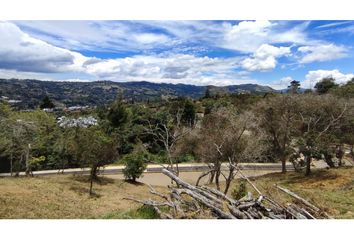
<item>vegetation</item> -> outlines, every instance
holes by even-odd
[[[0,190],[2,193],[0,197],[1,204],[0,211],[0,218],[23,219],[34,219],[38,218],[47,219],[63,219],[122,218],[144,218],[143,215],[147,218],[148,214],[138,210],[141,205],[122,200],[122,198],[133,196],[140,198],[151,198],[148,186],[140,184],[131,184],[122,180],[107,178],[100,178],[95,187],[95,195],[88,196],[89,187],[87,183],[87,176],[57,175],[53,176],[26,178],[0,178]],[[165,190],[161,187],[155,187],[161,191]]]
[[[123,171],[125,178],[134,182],[136,182],[136,179],[140,177],[146,168],[147,164],[149,160],[149,154],[145,151],[138,150],[138,151],[132,153],[124,156],[125,157],[121,160],[126,166],[124,170]]]
[[[189,97],[195,99],[203,97],[207,87],[181,84],[168,84],[162,83],[160,84],[148,82],[113,82],[109,81],[87,82],[64,82],[42,81],[26,79],[27,80],[9,79],[0,79],[0,96],[8,97],[11,99],[20,101],[15,106],[21,109],[33,109],[38,107],[46,96],[49,97],[56,107],[87,106],[104,106],[109,104],[116,100],[117,96],[128,102],[149,102],[160,101],[166,99],[178,97]],[[276,92],[272,88],[255,84],[243,84],[224,87],[212,87],[210,91],[212,95],[219,93],[231,93],[248,92],[256,93]]]
[[[42,102],[40,106],[41,109],[51,109],[55,107],[55,106],[48,96],[44,96],[46,97],[42,100]]]
[[[88,187],[86,181],[86,177],[80,176],[58,175],[54,176],[27,178],[0,178],[0,200],[2,204],[0,210],[0,218],[31,218],[60,219],[69,218],[73,219],[82,218],[103,218],[107,219],[118,218],[156,218],[153,211],[149,208],[140,209],[141,205],[130,201],[123,201],[122,198],[133,196],[139,199],[160,199],[150,194],[148,186],[140,184],[131,184],[121,180],[102,178],[95,191],[97,197],[87,197]],[[259,189],[266,194],[270,195],[280,202],[288,202],[294,200],[274,188],[274,184],[279,184],[297,193],[323,209],[334,218],[354,218],[354,190],[354,184],[353,180],[354,168],[341,168],[326,170],[315,170],[311,176],[304,178],[303,174],[295,172],[289,172],[285,174],[274,173],[252,179]],[[238,189],[240,182],[237,178],[232,182],[231,189]],[[154,188],[161,192],[166,192],[165,188],[155,186]],[[247,191],[254,191],[251,187],[247,187]]]
[[[354,206],[352,203],[354,200],[354,183],[353,179],[354,167],[349,168],[333,169],[328,170],[324,169],[314,171],[311,176],[304,178],[301,173],[291,172],[285,174],[275,173],[255,178],[254,182],[261,191],[270,195],[280,202],[295,201],[286,195],[280,192],[274,188],[274,184],[280,185],[292,190],[309,201],[327,212],[331,216],[335,218],[351,219],[354,218]]]
[[[226,194],[232,192],[237,198],[243,195],[242,185],[234,191],[233,184],[240,162],[282,162],[282,176],[301,175],[304,180],[312,178],[313,173],[311,168],[313,161],[324,160],[330,169],[343,167],[345,151],[350,151],[350,156],[354,159],[353,147],[354,143],[354,85],[353,80],[343,85],[336,86],[334,79],[325,78],[316,85],[316,91],[303,93],[297,80],[292,81],[287,94],[271,92],[265,93],[236,92],[241,89],[231,86],[223,88],[207,87],[188,88],[184,85],[178,85],[139,83],[147,88],[142,92],[149,92],[152,87],[161,94],[167,90],[173,97],[142,101],[127,99],[125,90],[129,88],[138,89],[139,84],[129,83],[115,84],[108,82],[101,82],[90,85],[80,83],[83,88],[87,87],[101,91],[114,88],[114,93],[119,90],[110,103],[99,106],[71,111],[60,110],[51,112],[44,111],[39,108],[23,110],[10,105],[5,101],[0,101],[0,172],[10,172],[12,176],[18,176],[22,170],[30,177],[35,170],[55,169],[59,170],[76,167],[90,168],[90,175],[83,177],[89,185],[88,191],[92,197],[100,195],[99,187],[105,182],[98,174],[101,168],[114,162],[125,165],[124,176],[135,183],[145,169],[147,163],[167,163],[172,171],[178,176],[180,162],[191,161],[204,163],[210,168],[198,178],[197,186],[204,177],[219,190]],[[40,108],[50,108],[61,104],[59,99],[49,92],[44,97]],[[298,173],[286,174],[286,164],[290,160]],[[47,85],[34,81],[26,81],[19,83],[14,80],[14,84],[35,84],[38,89]],[[54,83],[60,85],[56,91],[69,91],[69,83]],[[93,183],[97,183],[97,187],[93,192]],[[182,97],[187,94],[194,97]],[[9,84],[5,80],[1,84]],[[98,90],[92,86],[97,85]]]
[[[314,87],[319,94],[324,94],[331,90],[332,89],[337,87],[339,85],[335,83],[335,79],[331,77],[328,77],[323,79],[317,83],[316,83],[315,87]]]

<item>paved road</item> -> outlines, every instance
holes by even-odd
[[[281,170],[281,165],[277,163],[243,163],[238,165],[244,170],[265,171],[276,171]],[[179,168],[180,172],[202,172],[208,170],[208,165],[201,163],[182,163],[184,164],[179,164]],[[122,174],[124,167],[123,165],[118,165],[116,166],[106,166],[105,168],[101,169],[100,174],[109,175]],[[160,173],[163,167],[167,167],[167,164],[160,165],[156,164],[149,164],[146,169],[144,173]],[[89,173],[90,168],[72,168],[70,169],[65,169],[63,173],[66,174],[76,174],[74,173],[84,174]],[[33,175],[37,176],[44,175],[51,175],[58,174],[59,170],[44,170],[40,171],[34,171]],[[10,176],[10,173],[1,173],[0,177],[5,177]],[[292,164],[287,164],[287,169],[293,170]],[[21,172],[20,175],[21,176],[25,175],[25,172]],[[224,164],[223,167],[226,168],[228,164]]]

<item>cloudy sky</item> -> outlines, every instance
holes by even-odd
[[[43,80],[91,81],[100,80],[125,81],[143,81],[205,85],[227,85],[247,83],[257,83],[279,89],[285,88],[293,78],[302,82],[302,87],[313,87],[316,82],[324,77],[331,76],[339,83],[344,83],[354,77],[354,21],[13,21],[9,22],[0,22],[0,78],[33,78]]]

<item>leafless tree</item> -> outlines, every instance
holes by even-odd
[[[160,121],[153,123],[150,121],[148,121],[148,127],[145,127],[145,133],[150,134],[154,137],[156,141],[160,142],[163,145],[167,155],[167,159],[169,163],[169,167],[176,172],[177,176],[179,173],[178,161],[174,161],[173,153],[175,149],[177,143],[191,132],[192,128],[183,125],[181,121],[182,114],[182,110],[178,109],[174,116],[169,116],[165,119],[160,119]],[[174,164],[177,167],[174,170]]]
[[[205,173],[200,177],[204,177],[210,174],[215,180],[217,190],[220,190],[220,177],[224,178],[226,182],[224,193],[228,192],[231,182],[235,177],[237,165],[240,162],[246,162],[253,161],[260,157],[263,145],[260,140],[263,135],[260,130],[254,123],[254,116],[249,112],[239,113],[234,109],[224,108],[210,114],[204,119],[200,130],[199,143],[197,149],[197,153],[203,162],[208,163],[211,167],[210,171]]]

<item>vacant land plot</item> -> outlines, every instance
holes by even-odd
[[[123,199],[125,197],[133,196],[138,199],[150,198],[149,190],[148,186],[141,184],[133,184],[120,180],[105,178],[101,178],[101,183],[94,183],[94,189],[95,195],[90,197],[88,193],[89,189],[89,184],[86,176],[78,176],[61,175],[57,176],[40,177],[28,178],[24,177],[18,178],[4,178],[0,179],[0,218],[52,218],[56,219],[67,218],[105,218],[113,213],[119,216],[130,217],[123,215],[130,210],[139,208],[139,204],[134,203]],[[156,188],[160,191],[164,189]]]
[[[133,197],[137,199],[154,199],[155,197],[149,193],[149,188],[144,184],[132,184],[119,179],[101,178],[101,182],[94,185],[95,196],[88,196],[89,183],[86,176],[57,175],[57,176],[26,178],[0,178],[0,218],[126,218],[149,218],[155,215],[148,209],[138,209],[142,206],[122,198]],[[290,197],[275,188],[273,184],[279,184],[297,193],[322,209],[335,218],[354,218],[354,168],[341,168],[343,169],[315,170],[311,176],[306,177],[301,173],[290,172],[286,174],[272,173],[252,179],[260,190],[274,199],[283,203],[294,201]],[[165,187],[155,187],[160,192],[168,191]],[[235,180],[231,188],[235,188],[239,180]],[[249,186],[247,190],[252,191]]]

